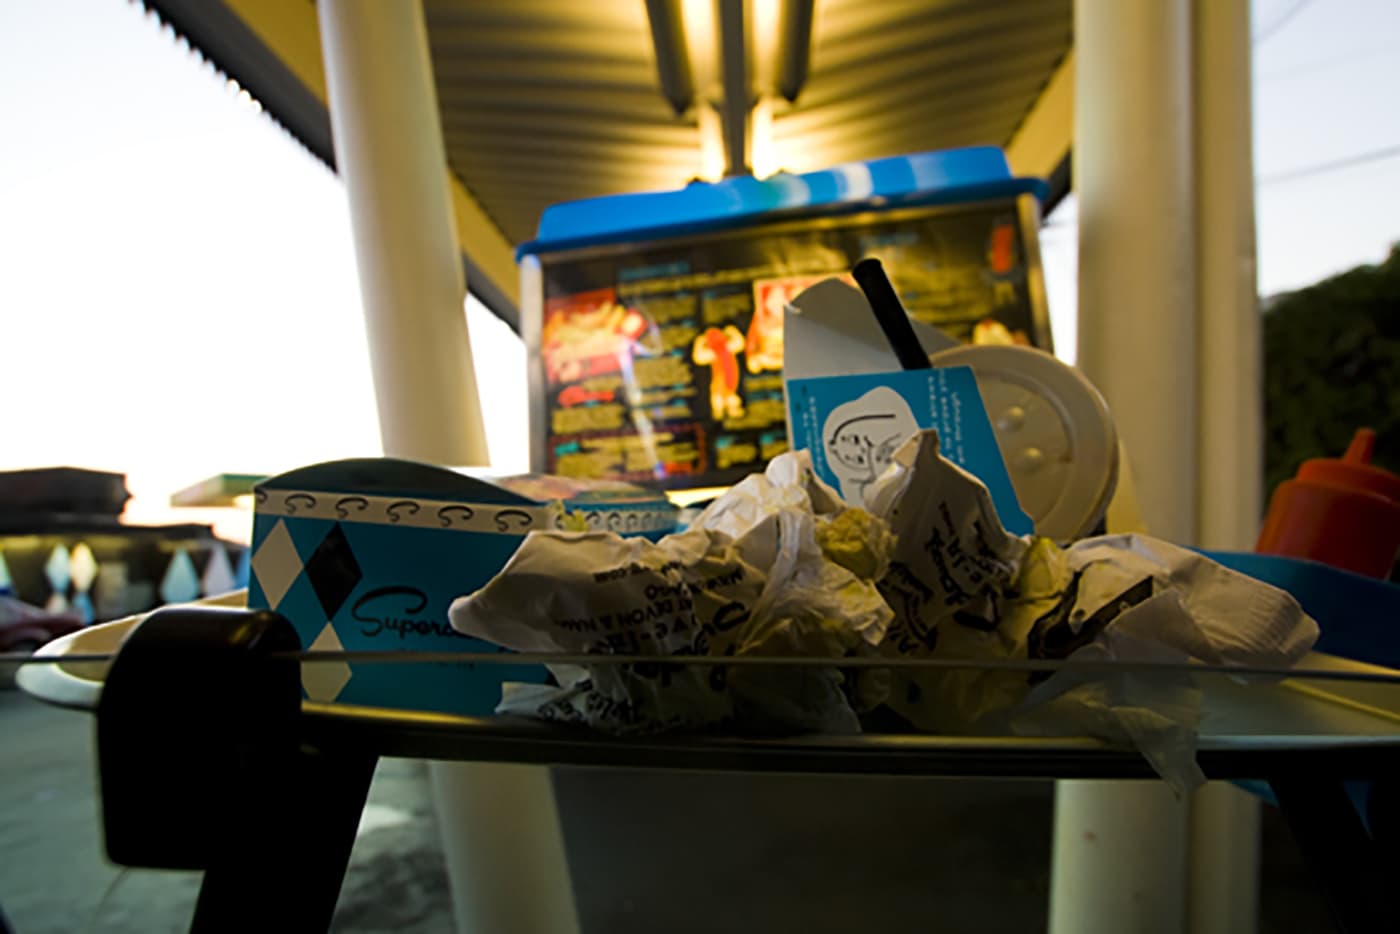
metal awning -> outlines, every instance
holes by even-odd
[[[585,3],[545,0],[491,4],[430,0],[425,8],[450,165],[514,244],[532,238],[542,208],[554,202],[620,192],[679,187],[704,173],[699,105],[677,116],[659,88],[656,58],[644,3]],[[1071,42],[1071,4],[1065,0],[1023,0],[999,3],[828,1],[816,4],[809,79],[791,105],[778,96],[772,118],[772,151],[764,168],[806,172],[849,161],[978,144],[1007,145]]]
[[[1072,0],[814,0],[660,0],[596,3],[567,0],[424,0],[458,230],[472,291],[507,322],[517,323],[517,284],[512,249],[533,236],[542,209],[553,203],[622,192],[676,188],[750,162],[761,175],[778,170],[805,172],[851,161],[980,144],[1006,147],[1018,173],[1048,175],[1065,164],[1070,142],[1072,83]],[[144,0],[203,54],[258,99],[268,113],[317,156],[334,165],[315,5],[309,0]]]

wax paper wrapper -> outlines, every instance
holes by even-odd
[[[851,509],[814,476],[805,451],[776,457],[765,473],[750,476],[712,504],[689,530],[654,542],[607,533],[536,532],[528,536],[506,567],[482,589],[453,603],[449,618],[456,629],[517,651],[656,655],[656,663],[554,667],[559,687],[517,687],[506,693],[500,710],[588,724],[615,734],[733,723],[755,730],[856,731],[859,725],[841,673],[833,668],[765,668],[680,665],[666,659],[677,656],[775,655],[829,657],[872,651],[882,640],[892,614],[873,582],[887,568],[889,536],[883,525],[861,510]]]
[[[881,650],[888,654],[966,660],[1013,658],[1170,662],[1272,667],[1291,667],[1314,644],[1318,628],[1287,593],[1222,567],[1191,551],[1138,534],[1090,538],[1063,549],[1044,539],[1017,538],[1001,530],[985,487],[937,455],[937,439],[927,434],[901,447],[891,468],[866,495],[870,510],[890,523],[898,541],[881,588],[896,614]],[[1194,758],[1201,694],[1190,674],[1026,672],[968,669],[895,672],[888,704],[921,729],[939,732],[1012,732],[1037,735],[1090,735],[1135,745],[1177,790],[1187,790],[1204,780]]]
[[[1281,668],[1293,667],[1317,640],[1317,625],[1288,593],[1225,568],[1194,552],[1147,536],[1134,534],[1085,539],[1062,553],[1063,561],[1047,560],[1063,583],[1056,605],[1033,621],[1027,638],[1030,657],[1123,662],[1198,662],[1215,665]],[[1206,781],[1195,759],[1197,729],[1201,714],[1201,691],[1190,673],[1139,673],[1129,669],[1118,675],[1058,672],[1037,684],[1009,718],[1012,729],[1024,735],[1063,735],[1066,725],[1077,725],[1084,732],[1117,741],[1131,741],[1174,788],[1183,793]]]

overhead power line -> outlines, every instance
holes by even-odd
[[[1396,52],[1393,48],[1377,48],[1355,50],[1348,53],[1327,58],[1297,63],[1287,67],[1271,71],[1258,73],[1255,77],[1256,84],[1282,80],[1287,80],[1319,72],[1370,61],[1379,58],[1393,58]]]
[[[1359,154],[1348,158],[1308,166],[1269,176],[1258,178],[1258,185],[1266,185],[1287,182],[1379,161],[1400,157],[1400,145],[1389,147]]]
[[[1271,23],[1260,29],[1251,42],[1256,46],[1278,33],[1305,8],[1310,4],[1313,0],[1296,0],[1293,6],[1288,9]]]

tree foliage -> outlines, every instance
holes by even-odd
[[[1382,264],[1359,267],[1275,300],[1263,319],[1266,492],[1293,475],[1303,459],[1341,456],[1357,427],[1372,427],[1378,432],[1374,461],[1400,473],[1400,247],[1396,245]]]

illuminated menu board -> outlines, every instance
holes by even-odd
[[[543,299],[525,328],[531,359],[533,469],[566,476],[622,479],[667,489],[731,484],[786,449],[782,371],[784,305],[813,282],[846,273],[862,256],[880,257],[910,314],[966,342],[1029,344],[1049,349],[1049,333],[1035,237],[1039,215],[1032,195],[994,203],[878,212],[772,224],[678,239],[539,254]]]

